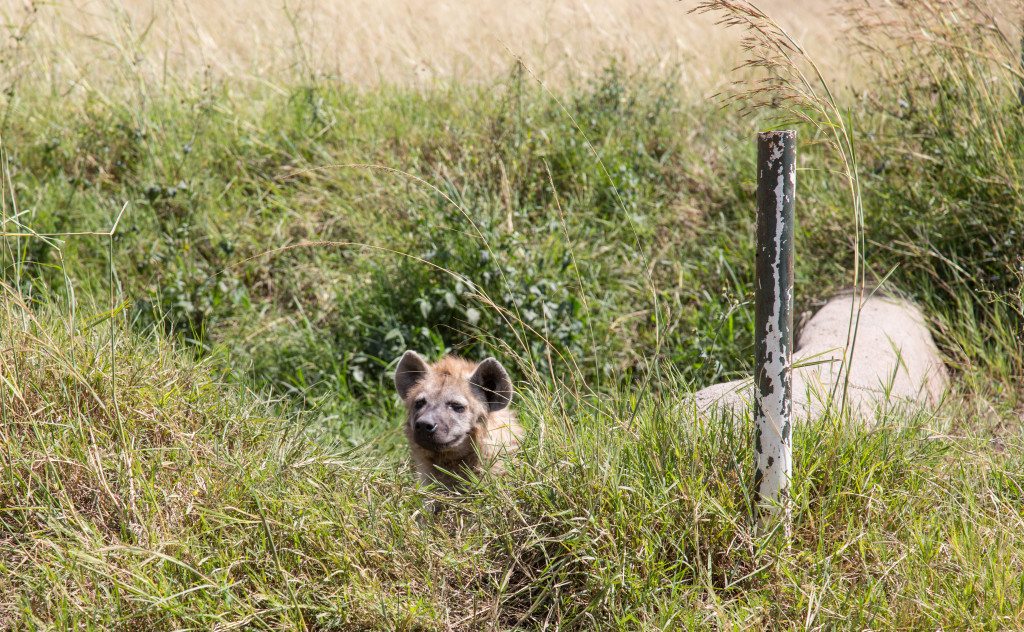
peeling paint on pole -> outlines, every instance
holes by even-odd
[[[782,513],[787,534],[791,515],[789,488],[792,472],[792,405],[791,376],[793,341],[792,326],[793,298],[793,251],[795,194],[796,188],[795,157],[796,131],[776,131],[758,134],[758,162],[755,312],[755,480],[755,494],[759,507],[771,515]]]

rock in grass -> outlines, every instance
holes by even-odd
[[[800,330],[794,355],[793,388],[794,411],[798,419],[820,418],[831,405],[833,409],[845,405],[852,417],[871,426],[892,408],[915,409],[934,407],[940,402],[949,385],[947,369],[919,308],[905,300],[876,296],[859,301],[850,293],[831,298]],[[694,400],[698,411],[702,416],[717,411],[743,415],[751,408],[753,395],[752,378],[713,385],[697,392]],[[851,318],[857,325],[854,339],[850,330]],[[843,398],[844,385],[846,392],[845,404]]]

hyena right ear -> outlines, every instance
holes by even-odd
[[[513,393],[512,383],[505,368],[495,358],[488,358],[480,363],[475,371],[469,379],[470,385],[487,405],[489,410],[493,412],[504,409],[510,404]]]
[[[397,367],[394,379],[396,388],[401,398],[405,400],[411,390],[418,382],[426,377],[429,372],[429,367],[424,358],[414,351],[408,349],[402,357]]]

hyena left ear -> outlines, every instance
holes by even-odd
[[[491,412],[504,409],[510,404],[513,392],[512,383],[504,367],[495,358],[486,358],[477,368],[469,379],[470,384],[475,392],[487,405]]]
[[[408,350],[401,358],[396,369],[394,380],[397,392],[404,401],[413,387],[421,380],[427,377],[430,369],[424,358],[414,351]]]

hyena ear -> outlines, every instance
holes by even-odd
[[[399,362],[396,370],[394,380],[397,392],[404,401],[413,387],[420,381],[426,377],[430,370],[428,365],[424,358],[414,351],[408,349],[402,357]]]
[[[470,384],[474,391],[487,405],[491,412],[504,409],[510,404],[513,392],[512,384],[508,374],[500,362],[493,358],[486,358],[477,368],[469,379]]]

